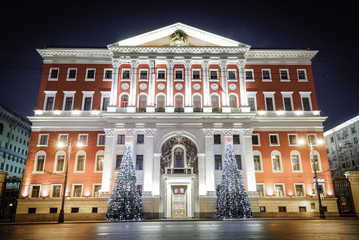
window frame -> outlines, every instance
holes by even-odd
[[[57,91],[44,91],[45,93],[43,109],[45,111],[53,111],[55,107],[56,97]],[[49,98],[53,98],[53,100],[52,104],[51,109],[47,109],[48,101]]]
[[[72,189],[71,194],[72,198],[82,198],[83,194],[83,184],[78,184],[74,183],[73,185],[72,183]],[[80,195],[79,197],[75,196],[74,195],[75,191],[74,193],[75,187],[76,186],[81,186],[81,190]]]
[[[263,194],[263,196],[262,196],[259,194],[258,193],[259,197],[266,197],[266,193],[265,184],[263,183],[256,183],[256,192],[258,192],[257,187],[258,185],[262,186]]]
[[[113,69],[111,68],[104,68],[103,78],[102,81],[112,81],[113,79]],[[107,73],[105,72],[110,71],[111,71],[111,78],[105,78],[107,77]]]
[[[142,68],[138,70],[139,74],[138,79],[138,81],[147,81],[149,80],[149,76],[148,71],[149,73],[148,69]],[[142,73],[147,73],[145,74],[146,78],[142,78]]]
[[[175,68],[174,71],[174,76],[173,80],[176,81],[184,81],[184,72],[182,68]],[[177,78],[177,72],[181,72],[181,77],[183,78]]]
[[[121,81],[130,81],[131,79],[131,69],[129,68],[122,68],[121,71]],[[128,78],[124,78],[124,76],[127,76],[127,70],[128,72]],[[126,71],[126,75],[125,73]]]
[[[202,81],[201,69],[195,68],[193,70],[192,68],[191,74],[192,72],[191,76],[191,80],[194,82],[198,82]],[[198,71],[198,77],[200,78],[194,78],[194,72],[197,71]]]
[[[82,105],[81,110],[84,111],[89,111],[93,110],[93,102],[94,98],[93,100],[94,91],[82,91],[83,95],[82,101]],[[87,98],[91,98],[90,108],[89,109],[85,109],[86,99]]]
[[[275,133],[270,133],[272,134],[268,134],[269,138],[270,147],[271,146],[280,146],[280,143],[279,134]],[[277,142],[278,143],[272,143],[272,141],[270,140],[272,140],[271,136],[276,136]]]
[[[252,132],[252,146],[261,146],[260,138],[260,134],[259,133],[255,133],[253,134]],[[253,144],[253,136],[257,136],[258,142],[258,144]]]
[[[274,197],[286,197],[286,195],[285,184],[283,183],[274,183],[273,186],[274,184],[274,189],[273,187],[274,191],[273,190],[274,193]],[[282,187],[283,192],[283,196],[278,196],[276,190],[276,185],[281,185]]]
[[[303,172],[301,157],[300,152],[296,150],[294,150],[290,152],[290,159],[292,172]],[[297,155],[298,157],[299,170],[294,170],[293,165],[293,161],[292,157],[293,155]]]
[[[37,147],[46,147],[48,146],[49,138],[49,134],[47,133],[45,134],[39,134],[38,136],[38,140]],[[42,141],[41,138],[46,136],[47,138],[46,137],[46,142],[45,144],[41,144]]]
[[[227,69],[227,77],[228,75],[227,80],[229,82],[236,82],[237,80],[237,73],[236,69]],[[234,79],[232,79],[228,76],[231,76],[229,75],[230,71],[232,73],[234,73]]]
[[[308,82],[308,77],[306,69],[297,69],[297,76],[298,82]],[[304,72],[304,75],[305,79],[300,79],[299,75],[300,76],[299,72],[302,71]]]
[[[79,133],[78,136],[78,142],[80,143],[81,142],[83,146],[88,146],[89,134],[85,133]],[[86,138],[86,140],[84,143],[81,139],[82,136],[86,136],[85,140]]]
[[[296,197],[306,197],[305,184],[303,183],[295,183],[293,184],[294,186],[294,192]],[[302,185],[303,192],[303,196],[298,196],[297,193],[296,185]]]
[[[162,82],[161,81],[165,82],[166,80],[167,82],[166,75],[167,77],[166,72],[167,72],[165,68],[159,68],[158,70],[157,68],[156,81]],[[159,78],[160,74],[160,72],[164,72],[164,78]]]
[[[96,68],[86,68],[85,82],[86,81],[95,81],[96,77]],[[88,78],[88,75],[89,71],[94,71],[93,76],[93,78]]]
[[[255,81],[254,74],[254,70],[252,69],[245,69],[244,72],[245,75],[244,76],[246,82],[254,82]],[[251,77],[251,79],[247,78],[247,72],[251,72],[252,79]]]
[[[77,76],[78,72],[77,68],[68,68],[66,79],[66,81],[75,81],[77,80]],[[70,78],[70,72],[74,70],[75,72],[75,76],[74,78]]]
[[[67,155],[65,151],[61,150],[59,151],[57,151],[55,155],[54,167],[53,172],[56,173],[63,173],[65,170],[66,161]],[[63,160],[64,160],[62,168],[62,170],[58,170],[58,160],[59,156],[62,156],[63,154],[64,158]]]
[[[29,195],[28,194],[29,198],[32,198],[37,199],[41,197],[42,184],[30,184]],[[32,192],[33,194],[33,187],[39,187],[38,196],[36,197],[31,196],[33,195]]]
[[[279,69],[279,77],[281,82],[290,82],[290,80],[289,69]],[[282,71],[286,72],[287,78],[288,79],[283,79],[282,76]]]
[[[60,70],[59,68],[55,68],[51,67],[49,70],[48,82],[49,81],[58,81],[58,77],[59,77]],[[51,75],[52,77],[52,72],[53,70],[57,70],[56,78],[52,78]]]
[[[87,155],[86,157],[86,152],[82,150],[81,150],[77,152],[75,158],[76,156],[75,160],[74,173],[85,173],[86,165],[86,161]],[[78,170],[79,164],[78,165],[79,157],[80,156],[84,156],[83,163],[83,170]]]
[[[265,110],[268,111],[276,111],[275,96],[274,97],[275,93],[276,92],[263,92],[264,96]],[[273,110],[268,110],[267,99],[267,98],[271,98],[272,100],[272,104]]]
[[[54,198],[57,199],[62,197],[62,184],[51,184],[50,197],[50,198]],[[58,197],[54,197],[53,195],[54,191],[54,187],[56,186],[60,186],[60,190],[59,193],[60,193]]]
[[[106,140],[106,134],[99,133],[97,136],[97,145],[95,146],[105,146]],[[104,144],[100,144],[100,138],[103,137],[104,137]]]
[[[46,152],[42,150],[41,150],[37,152],[35,156],[35,159],[32,173],[44,173],[45,166],[46,162]],[[42,156],[44,157],[43,162],[42,170],[38,171],[37,168],[38,170],[38,159],[41,155]]]
[[[214,166],[215,164],[214,168],[216,171],[220,171],[223,170],[223,162],[222,155],[220,154],[215,154],[214,157]],[[218,164],[216,163],[219,162],[220,164],[219,169],[217,169]],[[219,157],[219,159],[215,158],[218,157]]]
[[[278,150],[275,150],[271,152],[271,158],[272,172],[283,172],[283,162],[281,154]],[[278,163],[280,164],[280,168],[281,169],[277,170],[274,168],[275,166],[274,162],[275,158],[272,158],[275,156],[279,156],[279,161]]]
[[[94,172],[97,173],[101,173],[103,172],[103,168],[105,153],[103,150],[99,150],[98,152],[97,150],[95,157]],[[97,159],[99,159],[99,156],[103,156],[102,163],[102,169],[99,169],[99,161],[102,161]]]
[[[208,69],[209,73],[208,77],[209,81],[219,81],[220,77],[219,79],[219,75],[218,71],[219,73],[218,69],[209,69],[209,71]],[[216,72],[217,78],[212,78],[211,72],[212,74],[212,72]]]
[[[298,135],[295,133],[288,133],[288,145],[291,146],[299,146],[298,139]],[[290,140],[290,136],[295,136],[296,142],[296,144],[292,144]]]
[[[261,69],[261,72],[262,82],[272,82],[272,80],[271,69],[267,68],[263,69]],[[264,78],[264,72],[267,71],[268,71],[269,74],[269,78],[267,79]]]
[[[253,153],[253,157],[254,171],[257,172],[261,172],[265,171],[263,169],[263,164],[262,155],[260,151],[256,150],[254,150]],[[259,163],[260,169],[258,170],[256,170],[256,164],[254,162],[254,156],[259,156]]]
[[[63,91],[64,95],[63,101],[63,105],[62,110],[65,111],[71,111],[73,110],[74,102],[75,95],[76,91]],[[67,102],[66,103],[67,98],[72,98],[71,107],[71,108],[66,110]]]

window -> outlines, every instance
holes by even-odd
[[[101,107],[102,111],[106,111],[110,103],[110,97],[103,97],[102,100],[102,109]]]
[[[231,108],[237,108],[237,97],[233,95],[230,95],[229,98],[229,104]]]
[[[78,137],[78,143],[84,146],[87,146],[88,144],[88,134],[79,134]]]
[[[35,214],[36,212],[36,208],[28,208],[28,214]]]
[[[280,155],[278,154],[273,154],[271,155],[272,161],[273,172],[278,172],[282,171],[282,167]]]
[[[96,170],[94,171],[103,171],[103,165],[104,159],[104,155],[100,154],[102,155],[97,155],[96,158]]]
[[[284,110],[287,111],[292,111],[292,102],[290,97],[285,97],[283,98],[284,106]]]
[[[240,144],[240,135],[233,135],[233,144]]]
[[[165,99],[164,95],[158,95],[157,98],[157,108],[164,110],[165,108]]]
[[[199,111],[200,108],[201,110],[201,97],[197,95],[196,95],[194,96],[193,97],[193,105],[194,111]]]
[[[270,142],[270,146],[279,146],[279,135],[277,134],[269,134]]]
[[[175,100],[175,108],[179,109],[182,108],[183,108],[183,99],[182,95],[176,95]]]
[[[122,72],[122,79],[127,79],[125,80],[130,79],[130,70],[126,69],[123,69]]]
[[[214,134],[214,144],[221,144],[221,135],[219,134]]]
[[[316,135],[314,134],[308,134],[307,137],[308,141],[308,145],[312,145],[315,146],[316,144]]]
[[[298,81],[308,81],[307,78],[306,70],[304,69],[298,69],[297,72],[298,77]]]
[[[49,80],[58,80],[59,70],[58,68],[50,68],[49,76]]]
[[[31,198],[39,198],[40,196],[40,189],[41,185],[31,185]]]
[[[95,79],[95,69],[87,69],[86,72],[86,77],[85,81],[94,81]]]
[[[55,97],[53,96],[48,96],[46,97],[45,110],[53,110]]]
[[[85,168],[85,155],[79,155],[77,156],[76,167],[76,172],[84,172]]]
[[[278,211],[281,212],[286,212],[286,207],[284,206],[278,206]]]
[[[183,70],[181,69],[176,69],[175,72],[175,79],[179,80],[183,79]]]
[[[79,212],[79,208],[77,207],[72,207],[71,209],[71,213],[78,213]],[[80,195],[80,197],[81,197],[81,196]]]
[[[295,134],[288,134],[289,144],[291,146],[297,146],[298,144],[297,139],[297,135]]]
[[[220,155],[215,155],[215,170],[222,170],[222,156]]]
[[[248,104],[250,107],[250,111],[256,111],[256,107],[255,98],[253,97],[248,97]]]
[[[316,171],[321,171],[321,169],[320,164],[319,159],[320,161],[319,156],[317,152],[315,152],[312,157],[311,164],[312,162],[311,166],[312,164],[312,170],[313,172],[315,168]]]
[[[269,111],[274,111],[274,102],[273,97],[266,97],[265,100],[266,106],[266,110]]]
[[[262,69],[262,81],[272,81],[271,78],[271,74],[269,69]]]
[[[201,79],[200,74],[200,70],[193,70],[192,73],[192,80],[200,80]]]
[[[100,146],[105,146],[105,141],[106,137],[105,134],[98,134],[98,138],[97,145]]]
[[[260,146],[260,138],[259,134],[253,134],[252,137],[252,145],[255,146]]]
[[[299,206],[299,212],[307,212],[306,207],[307,206]]]
[[[101,189],[101,184],[94,184],[93,191],[93,197],[98,197]]]
[[[260,206],[260,212],[266,212],[266,207],[264,206]]]
[[[265,196],[264,189],[264,184],[256,184],[256,190],[260,197],[264,197]]]
[[[241,155],[235,155],[235,157],[238,169],[241,170],[242,170],[241,157]]]
[[[147,96],[145,95],[140,95],[139,100],[139,108],[141,109],[145,109],[147,104]]]
[[[304,184],[295,184],[295,193],[297,197],[302,197],[306,196],[304,194]]]
[[[121,108],[124,108],[128,106],[128,95],[126,94],[122,96],[121,99],[121,106],[120,104]]]
[[[251,69],[246,69],[245,72],[245,80],[248,81],[254,81],[254,77],[253,70]]]
[[[104,69],[104,73],[103,80],[108,81],[112,80],[112,71],[114,70],[110,69]]]
[[[38,146],[48,146],[48,139],[49,135],[47,134],[39,134],[39,137]]]
[[[72,110],[73,104],[73,97],[66,97],[65,99],[65,103],[64,110],[67,111]]]
[[[77,185],[75,185],[77,184],[73,185],[73,195],[71,196],[76,197],[82,197],[82,184],[80,185],[81,184]]]
[[[284,185],[285,184],[274,184],[275,194],[276,195],[274,196],[281,197],[285,196]]]
[[[177,168],[183,168],[184,166],[184,150],[182,148],[178,147],[174,150],[174,167]]]
[[[259,154],[255,154],[254,156],[253,154],[254,166],[255,171],[262,171],[261,156]]]
[[[218,80],[218,70],[210,70],[210,80]]]
[[[123,155],[116,155],[116,169],[119,169],[121,165]]]
[[[123,134],[119,134],[117,138],[117,144],[122,144],[120,145],[125,144],[125,135]]]
[[[219,99],[217,95],[213,95],[212,94],[211,99],[212,108],[216,110],[219,110]]]
[[[72,81],[76,80],[77,70],[76,68],[69,68],[68,70],[67,79],[68,81],[72,80]]]
[[[144,135],[142,134],[138,134],[137,137],[137,144],[144,144]]]
[[[228,80],[236,80],[236,71],[234,70],[228,70]]]
[[[165,80],[166,78],[166,71],[164,70],[158,70],[157,73],[157,80]]]
[[[148,71],[146,70],[140,70],[140,80],[147,80],[148,78]]]
[[[292,170],[293,171],[299,171],[301,170],[301,166],[300,161],[299,154],[291,154]]]
[[[289,81],[289,73],[287,69],[280,69],[280,80],[283,81]]]
[[[50,208],[49,213],[57,213],[58,209],[59,208]]]
[[[136,155],[136,170],[143,170],[143,155]]]
[[[56,169],[55,167],[56,172],[62,172],[64,171],[65,155],[63,154],[59,154],[57,155],[56,164]]]
[[[304,97],[302,98],[302,102],[303,110],[306,111],[311,111],[311,109],[309,99],[308,97]]]
[[[51,197],[54,198],[59,198],[61,195],[61,191],[62,185],[58,184],[56,185],[52,185],[51,193]]]
[[[92,101],[92,97],[85,97],[84,100],[83,110],[86,111],[92,110],[91,109]]]
[[[66,147],[68,143],[68,134],[59,134],[58,138],[58,142],[60,142],[64,144]]]

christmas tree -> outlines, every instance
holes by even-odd
[[[135,172],[132,161],[131,151],[131,147],[128,145],[126,145],[124,155],[123,155],[120,167],[113,190],[112,196],[110,198],[109,204],[106,217],[107,217],[107,220],[116,221],[142,220],[143,215],[142,212],[142,204],[141,199],[138,188],[136,182],[136,177]]]
[[[246,218],[250,218],[252,215],[251,207],[246,192],[234,154],[232,145],[229,142],[226,147],[226,153],[224,167],[222,174],[222,181],[221,185],[217,188],[217,218],[223,219]]]

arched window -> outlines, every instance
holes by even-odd
[[[120,104],[121,108],[124,108],[128,106],[128,95],[126,94],[122,96],[121,99],[121,106]]]
[[[141,109],[145,109],[147,104],[147,96],[145,95],[140,95],[139,100],[139,108]]]
[[[272,168],[273,172],[282,172],[283,170],[282,164],[281,153],[279,151],[275,150],[273,152],[272,150],[271,156],[272,164]]]
[[[194,107],[193,111],[196,112],[200,112],[201,110],[201,97],[199,95],[195,95],[194,97],[193,95],[193,109]]]
[[[230,107],[235,108],[237,108],[237,97],[233,95],[230,95],[229,97],[229,101]]]
[[[290,154],[291,158],[292,171],[294,172],[297,171],[301,171],[302,169],[301,161],[300,157],[300,153],[296,150],[292,150]]]
[[[160,111],[164,111],[165,107],[165,97],[162,95],[158,95],[157,98],[157,109]]]
[[[183,108],[183,97],[181,95],[177,95],[175,98],[175,108],[180,109],[178,108]]]
[[[177,168],[183,168],[184,166],[184,152],[182,148],[178,147],[174,150],[174,167]]]
[[[256,151],[253,151],[253,155],[254,167],[255,171],[263,171],[262,162],[262,157],[261,152],[257,151],[259,150],[254,150]]]
[[[44,171],[46,156],[46,152],[41,150],[42,151],[37,152],[35,156],[35,160],[34,169],[35,172],[42,172]]]
[[[66,152],[62,150],[61,150],[57,152],[55,157],[55,161],[54,172],[64,172],[64,168],[66,159]]]
[[[316,170],[317,171],[322,171],[320,157],[319,152],[318,152],[314,150],[313,151],[313,155],[311,159],[312,172],[313,170],[314,172],[314,167]]]
[[[104,151],[102,150],[101,150],[97,152],[95,158],[95,172],[102,172],[103,170],[104,155]]]
[[[212,108],[218,110],[219,108],[219,99],[217,95],[212,95],[211,98]]]

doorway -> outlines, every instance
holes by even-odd
[[[171,206],[171,217],[174,218],[187,218],[187,186],[185,185],[180,185],[178,186],[171,186],[172,197]]]

